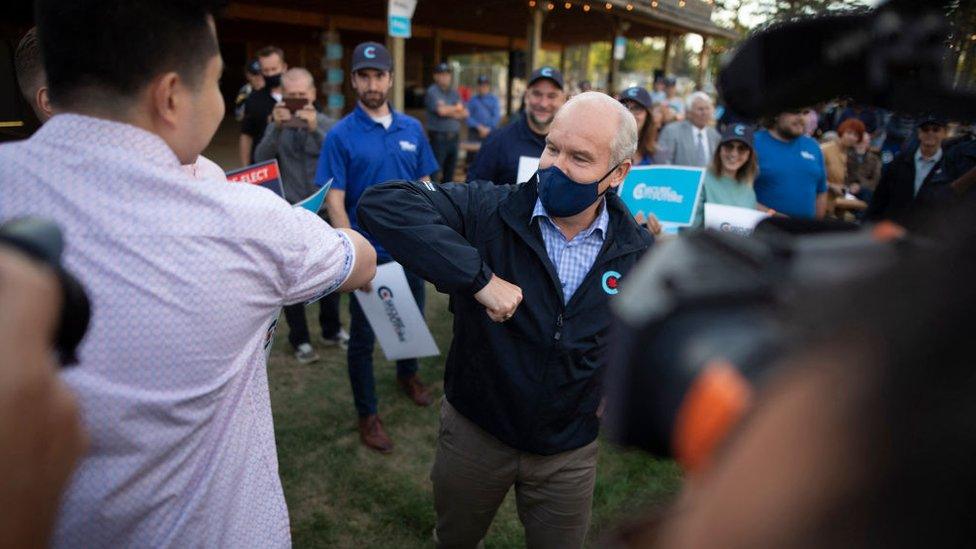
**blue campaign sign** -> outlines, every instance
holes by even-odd
[[[653,213],[663,225],[674,227],[691,225],[701,190],[704,177],[704,168],[673,166],[652,166],[633,167],[619,189],[619,194],[633,215]]]
[[[315,193],[294,205],[294,207],[307,209],[313,213],[318,213],[324,203],[326,195],[331,187],[333,179],[330,179]]]
[[[392,37],[403,38],[411,38],[411,18],[394,15],[389,15],[388,24],[389,35]]]

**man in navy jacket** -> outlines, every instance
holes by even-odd
[[[436,535],[439,547],[473,547],[482,539],[506,493],[514,484],[528,547],[581,547],[588,527],[595,475],[602,371],[606,361],[610,300],[615,298],[619,284],[653,241],[649,232],[638,226],[615,191],[629,171],[637,139],[636,121],[620,103],[601,93],[587,92],[566,103],[553,122],[536,176],[526,184],[497,186],[488,181],[441,185],[397,180],[366,190],[357,209],[361,225],[406,267],[451,296],[451,309],[455,316],[453,341],[447,361],[438,445],[432,473],[437,520]]]

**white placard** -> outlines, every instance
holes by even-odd
[[[706,229],[712,229],[720,231],[746,235],[751,234],[757,224],[769,215],[756,209],[745,208],[705,202],[704,207],[704,225]]]
[[[377,338],[387,360],[396,360],[439,355],[439,350],[412,294],[402,266],[394,261],[377,267],[375,277],[372,282],[371,292],[356,290],[354,294]]]
[[[539,157],[520,156],[518,166],[516,183],[523,183],[528,181],[538,170],[540,159]]]

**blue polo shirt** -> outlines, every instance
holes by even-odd
[[[811,218],[815,216],[816,201],[817,195],[826,191],[826,172],[820,147],[816,141],[806,136],[801,136],[789,142],[780,141],[764,130],[756,133],[754,139],[754,148],[759,164],[759,173],[754,183],[754,187],[758,202],[779,212],[792,217]]]
[[[516,184],[518,167],[521,156],[540,158],[545,148],[545,136],[532,132],[526,120],[526,114],[522,113],[514,122],[500,129],[491,132],[480,148],[474,163],[468,171],[468,180],[487,180],[499,185]]]
[[[392,122],[388,129],[371,119],[357,102],[356,108],[330,129],[324,142],[315,177],[315,183],[320,186],[333,179],[332,189],[345,191],[345,207],[353,229],[362,232],[356,216],[356,207],[362,194],[367,188],[387,181],[399,179],[414,180],[435,173],[439,168],[420,122],[411,116],[391,110]],[[379,259],[390,259],[389,255],[374,238],[364,233],[376,249]]]

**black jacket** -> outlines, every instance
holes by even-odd
[[[900,223],[909,223],[927,196],[933,192],[933,180],[938,180],[943,170],[943,159],[936,163],[924,181],[917,195],[914,190],[915,170],[915,154],[917,149],[909,149],[898,154],[884,171],[865,215],[866,219],[873,221],[890,220]]]
[[[361,226],[375,236],[404,267],[436,285],[439,291],[450,294],[454,317],[454,336],[446,363],[445,390],[448,401],[464,416],[506,444],[524,452],[549,455],[582,447],[597,438],[599,422],[595,414],[602,395],[600,376],[607,359],[607,341],[610,323],[609,303],[616,285],[605,277],[625,277],[653,240],[649,233],[637,225],[617,195],[606,195],[610,218],[604,246],[573,298],[564,306],[560,284],[532,213],[538,196],[535,181],[517,186],[496,186],[487,181],[442,185],[397,181],[370,188],[363,194],[357,210]],[[489,282],[493,273],[523,289],[523,300],[510,321],[495,324],[472,296]]]

